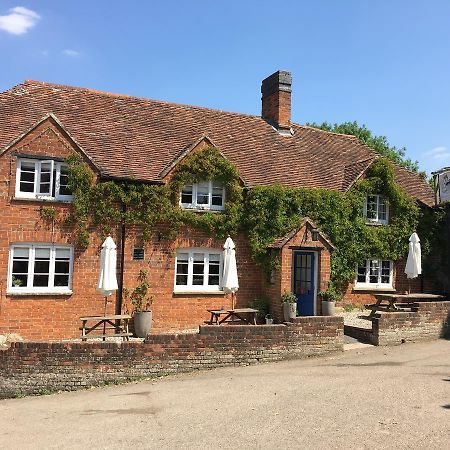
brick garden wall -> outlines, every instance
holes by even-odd
[[[304,358],[343,350],[343,319],[339,317],[299,317],[289,324],[253,326],[247,325],[223,326],[201,326],[199,334],[169,334],[149,335],[145,342],[103,343],[14,343],[9,349],[0,351],[0,399],[18,395],[38,393],[44,390],[74,390],[83,387],[95,386],[110,381],[134,379],[226,366],[236,366],[294,358]]]
[[[420,303],[419,310],[414,312],[385,313],[373,321],[373,331],[377,339],[377,345],[397,345],[406,342],[411,342],[431,340],[450,336],[450,302],[428,302],[424,303]]]
[[[407,342],[412,342],[432,340],[444,337],[450,337],[450,301],[443,302],[420,302],[418,311],[414,312],[385,312],[372,319],[372,330],[365,330],[360,328],[345,326],[345,333],[358,339],[365,341],[374,345],[386,346],[391,345],[397,345]]]

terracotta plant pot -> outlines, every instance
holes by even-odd
[[[135,312],[133,316],[134,327],[135,335],[136,337],[145,338],[149,333],[151,328],[152,320],[152,311],[143,311],[141,312]]]

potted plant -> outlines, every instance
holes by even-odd
[[[326,291],[321,291],[319,294],[321,298],[322,302],[322,316],[331,316],[335,314],[335,306],[336,302],[341,296],[333,284],[330,283]]]
[[[297,315],[297,299],[294,293],[285,290],[281,297],[281,299],[283,306],[283,310],[284,320],[287,322],[296,317]]]
[[[154,295],[149,295],[148,291],[150,286],[148,280],[148,271],[144,269],[141,269],[138,276],[139,284],[132,290],[124,288],[124,295],[129,298],[133,307],[133,312],[134,332],[137,337],[145,338],[150,332],[152,321],[152,313],[151,306],[154,299]]]

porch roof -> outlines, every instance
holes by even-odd
[[[284,247],[303,227],[308,226],[312,229],[316,229],[318,231],[319,235],[322,239],[328,246],[330,250],[336,250],[334,245],[325,234],[323,234],[314,222],[310,218],[306,217],[301,220],[300,225],[292,230],[282,237],[276,239],[266,247],[272,249],[280,249]]]

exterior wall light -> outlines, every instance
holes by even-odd
[[[319,239],[319,232],[317,228],[312,228],[311,231],[311,235],[312,241],[318,241]]]

